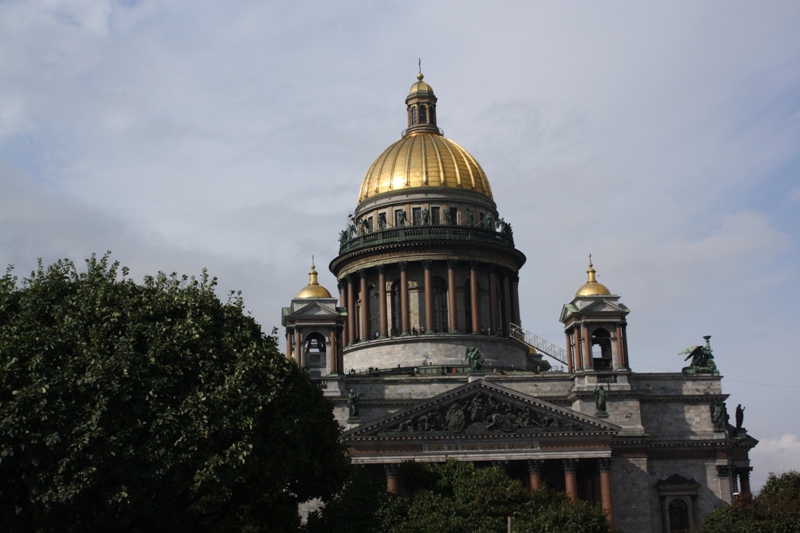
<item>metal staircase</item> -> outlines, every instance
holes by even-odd
[[[552,358],[567,366],[567,355],[565,350],[549,342],[526,330],[520,326],[512,323],[510,326],[510,336],[520,341],[539,352]]]

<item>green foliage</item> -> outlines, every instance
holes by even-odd
[[[238,530],[250,523],[249,531],[291,531],[297,524],[296,504],[314,497],[331,498],[344,482],[348,463],[329,404],[301,368],[279,354],[274,337],[265,336],[256,322],[244,313],[241,297],[232,293],[225,304],[214,293],[216,282],[204,272],[200,279],[161,274],[137,284],[107,256],[87,260],[87,272],[79,272],[71,261],[60,261],[46,268],[41,266],[20,284],[9,270],[0,280],[0,531],[150,531],[173,530],[212,531]]]
[[[720,507],[706,517],[699,533],[795,533],[800,531],[800,473],[791,471],[778,476],[771,474],[758,496],[751,500],[743,500],[732,506]]]
[[[320,513],[309,519],[305,533],[341,532],[362,533],[500,533],[507,531],[507,516],[513,517],[514,531],[518,533],[608,533],[610,529],[605,516],[600,509],[586,502],[570,502],[565,495],[546,488],[530,493],[517,481],[510,478],[499,468],[478,468],[471,463],[452,460],[442,464],[403,463],[400,468],[400,474],[407,496],[398,496],[385,493],[385,480],[372,478],[366,475],[354,480],[336,500],[327,504]]]

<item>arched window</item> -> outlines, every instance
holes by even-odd
[[[423,105],[421,107],[420,105],[419,121],[422,125],[427,123],[427,107]]]
[[[437,276],[432,278],[431,283],[433,306],[433,323],[435,332],[448,332],[447,293],[447,284],[443,278]]]
[[[411,124],[416,126],[417,122],[417,109],[415,105],[411,110]]]
[[[472,333],[472,318],[471,295],[471,288],[470,281],[471,280],[467,279],[464,285],[464,298],[465,320],[466,321],[465,328],[466,333]]]
[[[690,528],[688,508],[684,500],[676,498],[670,502],[668,511],[669,517],[670,533],[683,533],[688,532]]]
[[[395,280],[391,287],[391,305],[392,311],[391,335],[396,336],[400,334],[401,322],[401,317],[400,282]]]
[[[370,286],[369,291],[368,303],[369,311],[369,339],[377,338],[379,331],[379,327],[378,323],[379,319],[379,293],[375,286]]]
[[[305,337],[304,344],[303,364],[306,366],[315,366],[324,363],[325,347],[326,346],[325,337],[320,333],[316,332],[312,332]]]
[[[591,336],[592,354],[595,370],[607,368],[612,368],[612,355],[610,335],[609,331],[602,327],[594,329]]]

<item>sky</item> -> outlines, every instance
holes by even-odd
[[[754,489],[771,473],[800,468],[800,333],[792,309],[800,299],[800,4],[796,2],[623,2],[415,1],[210,1],[0,0],[0,264],[13,264],[19,277],[63,257],[80,262],[108,250],[138,278],[160,271],[199,275],[204,267],[219,280],[221,294],[240,289],[247,308],[267,332],[280,324],[280,312],[306,283],[313,254],[322,284],[335,294],[336,283],[326,266],[338,253],[338,234],[356,205],[360,184],[371,163],[407,127],[404,100],[419,65],[437,94],[439,126],[478,160],[489,178],[500,215],[514,226],[516,246],[528,257],[520,280],[522,326],[554,343],[565,344],[559,313],[585,280],[589,252],[600,280],[631,309],[628,328],[631,365],[636,372],[679,371],[685,364],[677,352],[710,336],[731,413],[739,402],[746,407],[744,427],[761,443],[751,452]]]

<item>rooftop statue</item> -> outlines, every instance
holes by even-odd
[[[466,360],[468,361],[470,369],[474,371],[480,370],[484,361],[484,356],[477,347],[471,347],[466,349]]]
[[[602,418],[608,417],[607,408],[607,392],[602,385],[595,386],[594,392],[596,404],[596,411],[595,416]]]
[[[702,373],[718,374],[719,372],[716,366],[709,341],[712,336],[703,336],[706,341],[705,346],[693,345],[678,353],[681,355],[688,354],[685,360],[691,359],[690,365],[682,369],[683,374],[688,375],[692,375]]]
[[[349,389],[347,404],[349,409],[349,418],[358,418],[360,413],[359,412],[359,402],[361,393],[356,393],[353,389]]]

